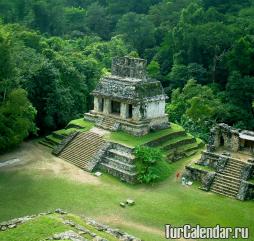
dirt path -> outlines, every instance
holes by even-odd
[[[73,181],[90,184],[97,185],[101,183],[99,179],[91,174],[82,170],[71,164],[62,160],[62,159],[56,157],[52,155],[50,149],[41,145],[36,141],[29,141],[31,142],[26,142],[21,145],[18,149],[9,153],[0,156],[0,161],[6,161],[17,158],[21,160],[21,162],[7,167],[1,168],[1,170],[8,171],[18,170],[23,171],[35,171],[42,175],[49,174],[58,177],[66,178]]]

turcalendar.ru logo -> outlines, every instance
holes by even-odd
[[[249,229],[245,227],[238,227],[234,228],[228,227],[222,227],[219,225],[214,226],[216,227],[201,227],[200,225],[192,226],[187,224],[181,227],[174,227],[171,225],[165,225],[165,235],[166,239],[182,239],[180,238],[189,239],[214,239],[212,240],[221,239],[237,239],[235,240],[242,239],[249,239]]]

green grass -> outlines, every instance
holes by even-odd
[[[55,134],[66,136],[72,134],[77,131],[81,132],[85,132],[88,131],[94,127],[95,125],[94,123],[87,121],[86,121],[82,118],[83,119],[79,119],[73,120],[69,123],[65,129],[54,131]],[[48,139],[54,143],[53,145],[52,143],[52,149],[54,146],[55,145],[60,144],[62,141],[62,139],[56,137],[51,134],[52,135],[48,135],[47,138]],[[48,145],[50,147],[51,145],[47,144],[45,145]],[[75,127],[76,126],[78,127]]]
[[[178,147],[177,150],[183,152],[189,149],[196,147],[198,147],[198,144],[196,143],[190,143],[192,144],[188,144]]]
[[[159,161],[155,168],[155,172],[154,173],[159,177],[157,181],[158,182],[164,181],[165,180],[170,176],[173,174],[174,170],[174,169],[173,165],[168,163],[169,162],[163,161]]]
[[[61,222],[58,218],[52,215],[47,217],[43,216],[34,220],[32,220],[22,225],[21,225],[14,229],[3,232],[0,232],[0,240],[3,241],[21,241],[19,240],[26,241],[36,241],[48,238],[49,237],[56,233],[60,233],[66,231],[66,226],[63,224]],[[70,227],[69,230],[71,229]]]
[[[110,141],[115,142],[126,145],[132,147],[138,146],[157,139],[166,135],[176,132],[184,130],[181,126],[171,123],[171,127],[166,129],[150,133],[147,135],[139,137],[136,137],[127,133],[121,132],[113,132],[109,135],[107,137]]]
[[[78,215],[83,215],[127,231],[132,234],[146,241],[163,241],[164,224],[169,224],[180,226],[186,224],[199,224],[203,226],[214,226],[218,224],[231,227],[249,227],[252,241],[254,238],[254,222],[253,218],[254,206],[254,201],[243,202],[199,190],[196,185],[189,187],[183,186],[178,182],[175,181],[175,173],[182,170],[185,164],[189,163],[190,159],[185,159],[170,165],[170,178],[161,183],[150,186],[141,185],[133,186],[126,184],[120,182],[116,179],[107,175],[100,177],[101,185],[85,184],[79,183],[57,177],[57,178],[39,171],[18,171],[0,172],[0,221],[8,220],[13,218],[59,208],[67,210]],[[121,208],[118,203],[127,199],[131,198],[136,201],[136,205],[132,207]],[[200,157],[195,155],[194,160]],[[29,234],[23,233],[23,235],[31,235]],[[157,231],[161,231],[161,235]],[[19,240],[26,240],[21,238]]]
[[[250,180],[247,181],[254,184],[254,179],[250,179]]]
[[[79,130],[76,128],[67,128],[69,129],[64,129],[53,132],[59,135],[62,135],[67,136]]]
[[[84,132],[84,131],[88,131],[94,127],[95,125],[94,123],[87,121],[82,118],[83,119],[79,119],[73,120],[70,122],[69,123],[65,129],[58,130],[53,133],[55,133],[60,135],[64,135],[67,136],[77,131]],[[73,125],[78,127],[80,128],[72,127]]]
[[[194,137],[189,134],[181,136],[171,139],[170,139],[162,144],[161,147],[165,147],[171,144],[174,144],[180,141],[185,140],[194,139],[192,138]]]
[[[61,143],[62,140],[57,138],[52,135],[48,135],[47,138],[49,140],[57,144]]]
[[[78,127],[84,128],[88,130],[89,130],[95,126],[96,125],[92,122],[87,121],[82,118],[80,119],[72,120],[67,126],[68,129],[68,126],[73,125],[80,126]]]
[[[75,215],[69,214],[63,216],[58,214],[52,214],[50,215],[37,217],[34,219],[29,221],[24,224],[18,226],[17,228],[5,231],[6,232],[0,232],[0,240],[3,241],[36,241],[45,239],[50,237],[55,234],[65,232],[71,230],[78,233],[76,229],[62,223],[65,220],[70,220],[78,224],[92,232],[110,241],[117,241],[118,239],[106,233],[99,232],[95,228],[91,226],[86,224],[86,222],[79,217]],[[82,236],[88,240],[92,240],[92,237],[87,234]]]

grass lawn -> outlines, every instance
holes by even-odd
[[[77,131],[84,132],[84,131],[88,131],[94,127],[95,125],[94,123],[87,121],[82,118],[80,119],[72,120],[67,126],[65,129],[58,130],[53,133],[55,133],[60,135],[64,135],[67,136]]]
[[[4,232],[0,232],[0,241],[20,241],[22,238],[22,241],[33,241],[44,240],[47,238],[51,237],[55,234],[57,234],[72,230],[78,234],[78,230],[63,223],[65,220],[76,222],[74,223],[80,225],[91,232],[96,234],[110,241],[118,241],[118,239],[109,234],[100,232],[92,226],[87,224],[84,220],[77,216],[72,214],[61,215],[59,214],[49,214],[51,215],[40,216],[21,225],[14,229],[8,230]],[[88,234],[83,234],[82,237],[92,241],[92,237]]]
[[[67,126],[68,129],[68,126],[74,125],[78,126],[82,128],[86,128],[84,129],[89,130],[95,126],[95,123],[87,121],[82,118],[80,119],[72,120]]]
[[[106,175],[98,179],[102,182],[98,185],[76,182],[62,178],[53,176],[49,173],[31,170],[12,170],[0,172],[0,221],[8,220],[13,218],[59,208],[64,209],[78,215],[83,215],[124,230],[146,241],[160,241],[165,240],[163,237],[165,224],[171,224],[176,226],[180,226],[186,224],[199,224],[203,226],[214,226],[218,224],[223,226],[238,227],[250,227],[251,240],[254,240],[254,221],[253,217],[254,207],[254,201],[242,202],[199,190],[197,184],[190,187],[183,186],[175,180],[175,173],[180,170],[181,171],[184,165],[190,162],[189,158],[170,165],[170,177],[163,182],[152,186],[143,186],[145,185],[133,186],[122,183],[116,179]],[[130,197],[136,201],[136,205],[132,207],[121,208],[118,203],[125,200]],[[194,160],[200,157],[195,155]]]
[[[108,134],[107,139],[109,139],[111,141],[123,144],[128,146],[133,147],[144,144],[151,141],[159,138],[166,135],[176,132],[184,130],[182,127],[176,124],[171,123],[171,127],[166,129],[150,133],[147,135],[139,137],[136,137],[127,133],[123,132],[112,132],[109,136]]]
[[[55,233],[60,233],[65,231],[66,229],[65,225],[61,223],[61,222],[58,217],[53,215],[46,217],[46,216],[38,218],[34,220],[32,220],[20,226],[19,226],[15,229],[9,230],[5,232],[0,232],[0,240],[3,241],[19,241],[22,237],[22,241],[33,241],[38,240],[38,237],[41,237],[46,238],[51,236]],[[25,233],[26,235],[23,234]]]
[[[49,140],[55,143],[60,144],[62,140],[55,137],[51,135],[49,135],[47,136],[48,140]]]
[[[75,128],[70,128],[66,129],[63,129],[53,132],[59,135],[65,135],[66,136],[71,134],[77,131],[79,129]]]

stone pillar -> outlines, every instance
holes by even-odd
[[[214,141],[213,145],[214,145],[216,149],[220,147],[221,143],[221,140],[222,134],[218,128],[214,128],[213,131],[214,129],[214,133],[212,133],[214,140],[212,141]]]
[[[138,121],[142,119],[141,110],[140,111],[141,107],[140,105],[135,105],[133,108],[133,120]]]
[[[224,146],[227,150],[231,150],[231,133],[223,131],[222,132],[222,136],[224,140]]]
[[[94,96],[94,110],[95,112],[99,112],[99,98],[96,96]]]
[[[128,117],[128,104],[124,103],[121,103],[121,111],[120,115],[122,119],[127,119]]]
[[[231,145],[231,147],[232,151],[237,152],[240,150],[240,140],[239,133],[237,132],[232,132]]]
[[[111,113],[112,112],[111,109],[111,100],[109,99],[104,99],[104,108],[103,113],[107,115]]]

